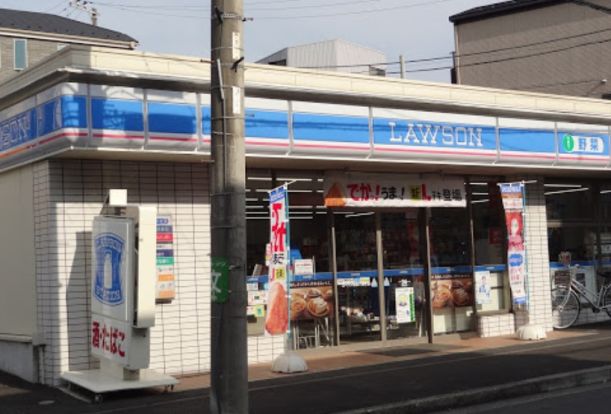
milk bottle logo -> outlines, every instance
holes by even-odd
[[[123,303],[124,299],[124,295],[122,285],[122,276],[121,271],[123,255],[124,240],[115,234],[109,233],[104,233],[97,236],[95,240],[96,270],[95,276],[94,295],[101,302],[113,306]]]

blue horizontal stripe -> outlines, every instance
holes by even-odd
[[[307,140],[350,143],[369,143],[369,121],[367,117],[348,116],[295,113],[293,116],[293,132],[295,140]]]
[[[384,270],[384,277],[395,278],[402,278],[423,275],[423,267],[411,267],[413,268],[393,269]],[[445,267],[431,267],[431,274],[441,275],[458,274],[466,274],[471,273],[473,267],[466,265],[465,266]],[[291,280],[295,282],[312,281],[324,281],[333,280],[333,274],[330,272],[320,272],[313,275],[292,275]],[[355,272],[346,271],[337,273],[337,279],[377,278],[377,270],[367,270],[365,271],[353,271]],[[475,267],[475,271],[481,271],[502,272],[506,270],[506,265],[502,264],[494,265],[479,265]],[[247,282],[267,283],[268,276],[266,275],[255,277],[249,277]]]
[[[143,106],[141,101],[98,98],[92,98],[92,120],[94,129],[102,129],[122,131],[143,131]]]
[[[247,109],[245,116],[245,129],[246,137],[261,138],[271,138],[288,139],[289,137],[288,112],[256,109]]]
[[[187,134],[192,135],[196,133],[197,129],[196,109],[193,105],[169,103],[150,102],[148,105],[149,131],[155,133],[168,133]]]
[[[87,128],[87,98],[84,96],[78,96],[61,96],[61,112],[62,114],[61,127],[68,128],[79,128],[83,129]]]
[[[504,128],[499,128],[500,142],[500,147],[501,151],[539,152],[544,153],[556,153],[555,134],[553,131],[539,130],[531,130]]]

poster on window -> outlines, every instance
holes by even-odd
[[[415,322],[416,319],[415,314],[414,287],[395,287],[395,293],[396,315],[398,325],[399,324]]]
[[[290,293],[291,297],[290,306],[290,320],[293,321],[332,318],[334,314],[334,294],[332,282],[327,280],[321,281],[311,280],[313,281],[294,282],[290,284]]]
[[[466,207],[464,182],[463,178],[434,176],[423,177],[411,175],[340,173],[332,173],[325,176],[324,183],[324,196],[325,206],[341,208],[346,207]]]
[[[288,192],[285,185],[272,190],[269,195],[270,221],[270,250],[269,281],[267,299],[267,308],[265,324],[265,331],[267,335],[281,335],[287,332],[289,320],[288,297],[288,283],[290,263],[288,200]]]
[[[509,281],[514,304],[519,305],[523,305],[527,303],[526,279],[526,247],[524,241],[524,219],[523,215],[524,197],[524,183],[501,183],[499,185],[505,211],[505,217],[508,239],[507,249]]]
[[[473,305],[473,279],[471,275],[467,274],[433,274],[431,277],[431,287],[432,307],[435,309],[441,309],[455,307],[464,307]]]
[[[476,302],[479,305],[491,304],[491,276],[490,271],[474,271],[474,276],[476,288],[475,290]]]

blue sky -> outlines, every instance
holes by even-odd
[[[246,23],[245,42],[247,60],[254,61],[286,46],[336,38],[341,38],[381,50],[386,54],[388,61],[396,61],[401,53],[408,59],[448,55],[453,49],[453,28],[447,18],[451,15],[476,6],[497,2],[486,0],[245,0],[245,14],[255,20]],[[209,0],[101,0],[91,1],[100,12],[99,25],[127,33],[140,41],[140,50],[208,57],[210,44]],[[69,0],[0,0],[0,7],[54,13],[89,22],[85,13],[68,8]],[[449,82],[449,72],[444,70],[409,74],[408,78]],[[446,66],[449,61],[434,62],[431,66]],[[426,66],[411,64],[408,69],[418,69]]]

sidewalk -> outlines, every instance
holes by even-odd
[[[250,367],[250,400],[252,413],[274,413],[309,414],[336,413],[354,410],[365,413],[361,408],[383,406],[387,410],[371,412],[396,412],[398,405],[410,401],[422,412],[426,412],[426,404],[443,402],[447,408],[482,389],[492,390],[495,398],[505,395],[498,390],[508,389],[507,384],[517,384],[525,391],[546,389],[568,383],[567,377],[583,378],[585,374],[576,375],[576,371],[599,372],[604,366],[611,366],[611,324],[601,324],[568,331],[551,333],[548,340],[536,342],[524,342],[511,338],[482,339],[473,337],[462,339],[455,336],[436,338],[436,344],[407,344],[399,346],[392,341],[387,348],[370,344],[365,347],[333,349],[303,352],[310,367],[309,373],[289,376],[271,373],[269,364]],[[73,398],[55,389],[27,384],[7,376],[0,375],[0,410],[1,414],[26,413],[138,413],[155,414],[180,410],[181,413],[208,413],[208,393],[209,377],[205,375],[181,378],[181,383],[173,393],[167,394],[154,390],[109,395],[101,405],[88,404]],[[545,377],[557,380],[543,388],[533,388],[532,384],[542,381],[531,379]]]

